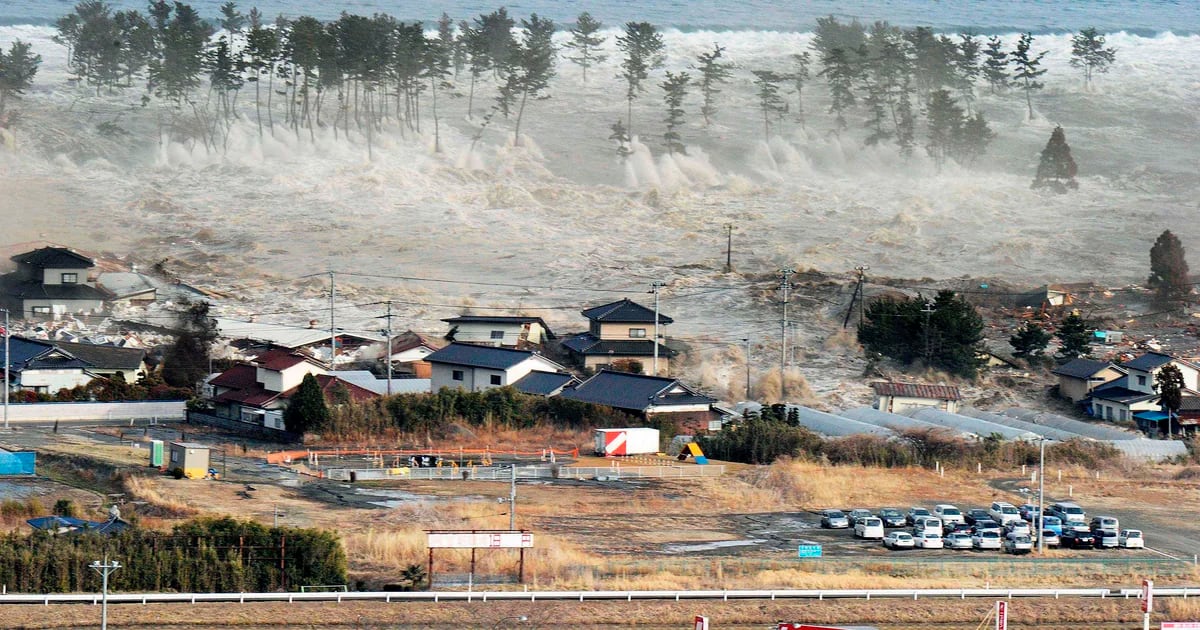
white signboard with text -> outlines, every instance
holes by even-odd
[[[493,531],[489,532],[427,532],[427,546],[432,549],[437,548],[468,549],[475,548],[533,548],[533,533],[516,531]]]

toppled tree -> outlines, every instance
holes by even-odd
[[[320,429],[328,424],[331,418],[331,414],[320,386],[313,374],[306,374],[297,391],[291,398],[284,412],[283,417],[286,429],[290,432],[298,434]]]
[[[1088,326],[1084,319],[1077,312],[1069,315],[1064,319],[1055,335],[1058,339],[1060,344],[1059,356],[1066,360],[1089,356],[1091,351],[1092,328]]]
[[[598,52],[605,41],[606,37],[596,34],[602,29],[602,23],[585,11],[578,16],[575,28],[569,29],[570,39],[562,44],[567,48],[576,51],[576,55],[566,57],[571,61],[581,67],[583,82],[587,84],[587,73],[589,68],[606,60],[607,56]]]
[[[1012,77],[1025,93],[1029,119],[1033,120],[1032,97],[1033,91],[1043,89],[1045,85],[1036,79],[1045,74],[1047,70],[1041,67],[1041,61],[1049,51],[1042,51],[1035,54],[1032,50],[1033,35],[1027,32],[1020,35],[1016,48],[1009,56],[1013,71]]]
[[[963,377],[974,378],[983,363],[979,356],[980,346],[983,336],[983,320],[974,307],[962,297],[951,291],[942,290],[931,303],[920,297],[900,300],[888,299],[879,300],[869,306],[864,315],[864,321],[858,332],[858,339],[868,353],[877,353],[897,360],[906,365],[910,365],[920,360],[926,365]]]
[[[217,338],[216,321],[208,315],[210,306],[207,302],[185,304],[185,309],[178,314],[177,332],[175,342],[164,352],[163,379],[168,385],[195,390],[209,372],[212,345]]]
[[[1106,73],[1111,65],[1115,61],[1116,49],[1112,47],[1105,47],[1106,39],[1104,35],[1099,34],[1096,28],[1090,27],[1081,30],[1078,34],[1072,37],[1071,66],[1082,69],[1084,76],[1084,88],[1088,89],[1092,88],[1094,73]]]
[[[686,153],[679,129],[683,126],[684,119],[683,101],[686,95],[691,76],[685,72],[677,73],[667,72],[665,82],[660,85],[664,92],[664,103],[666,107],[664,142],[668,153]]]
[[[1155,291],[1156,300],[1163,305],[1185,301],[1193,289],[1189,279],[1189,269],[1185,257],[1185,251],[1179,239],[1169,230],[1165,230],[1156,240],[1150,251],[1150,260],[1151,272],[1147,282],[1148,286]]]
[[[728,81],[732,73],[732,64],[720,62],[725,48],[718,44],[714,44],[713,51],[701,53],[697,58],[698,65],[693,66],[699,73],[699,86],[703,101],[700,110],[706,128],[717,111],[715,104],[715,95],[721,92],[716,87]]]
[[[655,26],[646,22],[630,22],[625,25],[624,34],[616,37],[617,46],[625,55],[620,66],[622,70],[620,76],[626,83],[627,117],[625,125],[627,134],[633,136],[632,120],[632,104],[642,91],[642,83],[649,77],[649,72],[662,66],[665,60],[664,50],[665,44],[661,35]]]
[[[1040,159],[1036,175],[1031,187],[1035,189],[1042,188],[1049,188],[1061,194],[1070,189],[1078,189],[1078,183],[1074,180],[1077,173],[1077,166],[1071,154],[1070,148],[1065,139],[1065,133],[1061,126],[1056,126],[1046,146],[1041,153]]]
[[[33,53],[31,45],[16,39],[11,45],[7,54],[0,50],[0,117],[4,114],[7,102],[10,98],[22,95],[32,84],[41,62],[41,56]]]
[[[1038,358],[1042,357],[1046,348],[1053,337],[1039,325],[1033,322],[1027,322],[1010,337],[1009,343],[1014,350],[1014,356],[1025,359]]]

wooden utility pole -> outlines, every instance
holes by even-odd
[[[781,347],[780,364],[781,378],[786,367],[787,357],[787,341],[788,323],[787,308],[789,297],[789,291],[791,287],[790,278],[796,271],[791,268],[785,268],[778,271],[781,275],[781,281],[780,288],[782,292]]]
[[[725,225],[727,233],[727,253],[725,267],[724,269],[725,273],[732,272],[731,253],[732,231],[734,226],[730,223]]]

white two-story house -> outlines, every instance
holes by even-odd
[[[453,343],[424,358],[432,366],[431,390],[436,392],[443,388],[459,388],[472,392],[512,385],[532,372],[565,373],[564,367],[540,355],[530,351],[457,343]]]
[[[1167,365],[1174,365],[1179,369],[1183,377],[1185,396],[1198,396],[1197,387],[1200,382],[1200,367],[1190,362],[1157,352],[1149,352],[1121,365],[1126,375],[1093,389],[1091,396],[1092,413],[1096,417],[1114,421],[1132,421],[1135,413],[1146,411],[1156,411],[1161,409],[1159,396],[1155,389],[1155,380],[1159,372]]]

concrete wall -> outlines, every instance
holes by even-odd
[[[185,401],[147,401],[143,402],[125,402],[107,403],[93,402],[31,403],[9,404],[9,422],[40,422],[59,420],[104,420],[143,419],[156,418],[160,420],[182,420],[185,415]]]
[[[47,285],[57,285],[64,284],[62,281],[62,274],[76,274],[76,282],[66,284],[79,284],[83,285],[94,286],[94,282],[89,282],[89,269],[73,268],[44,268],[42,282]]]

